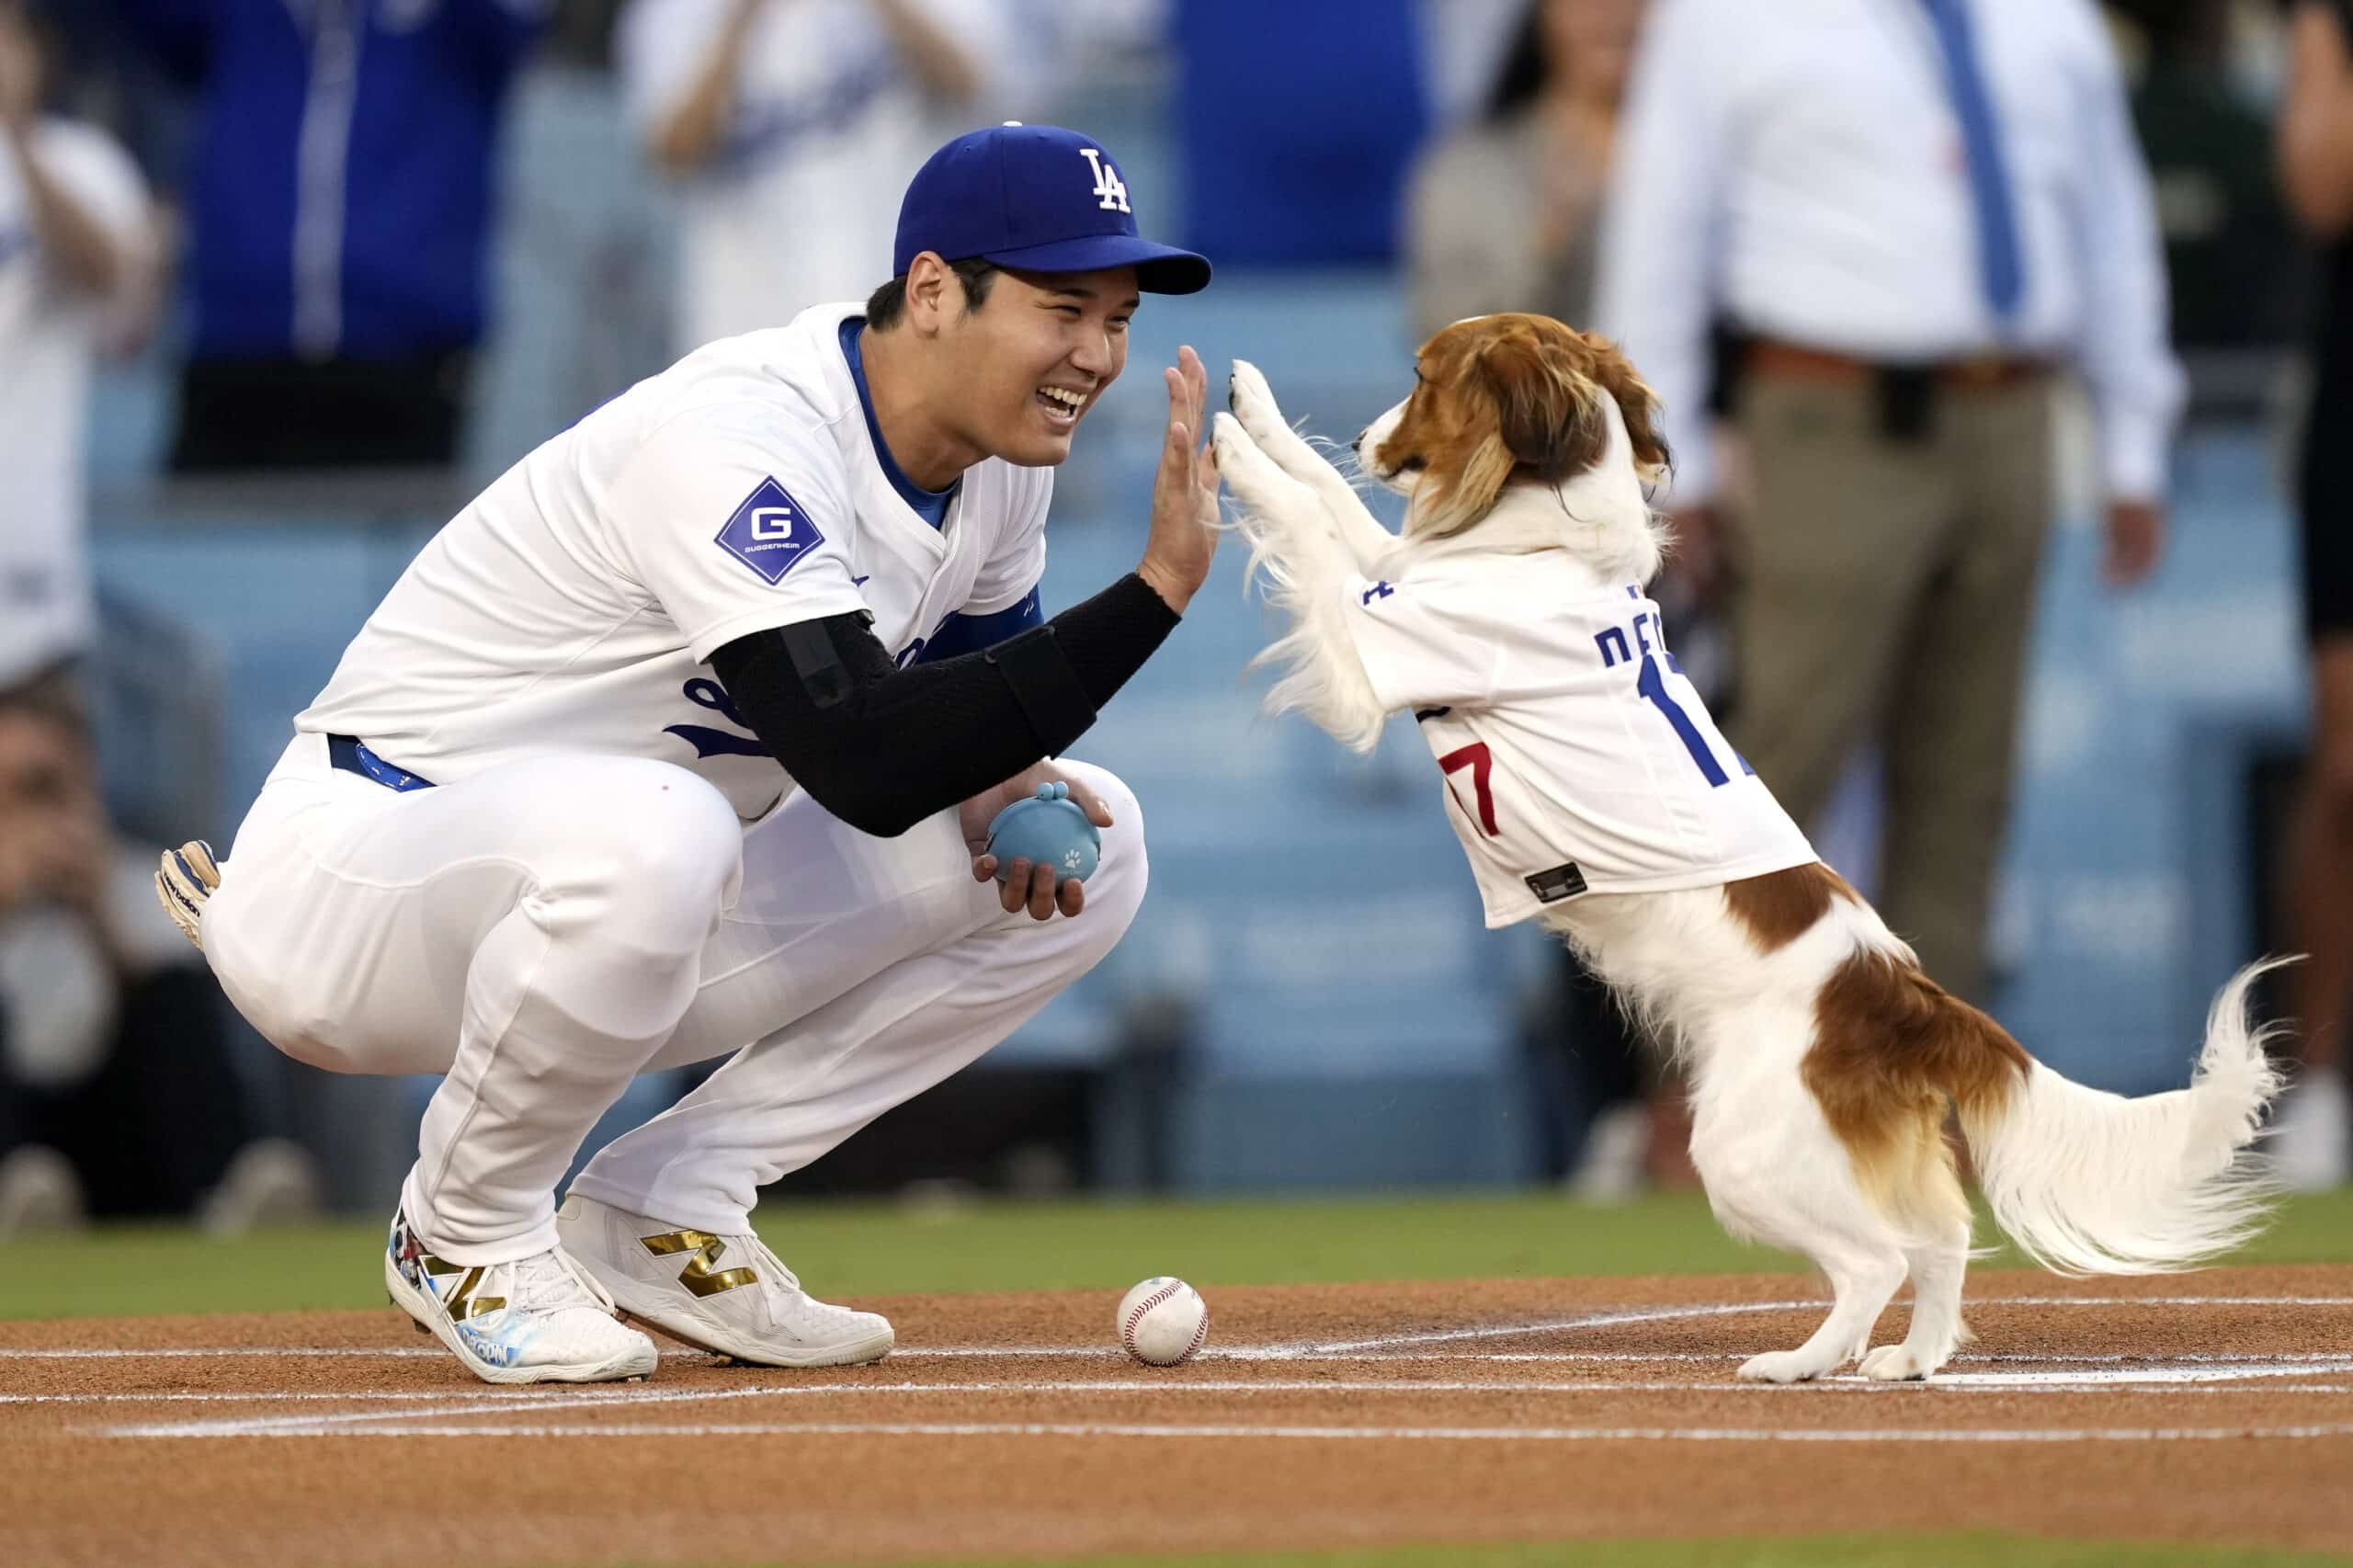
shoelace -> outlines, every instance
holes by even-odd
[[[609,1314],[617,1306],[608,1290],[559,1247],[514,1263],[514,1282],[511,1288],[511,1304],[524,1311],[551,1311],[592,1305]]]
[[[742,1244],[751,1251],[774,1272],[772,1277],[791,1290],[801,1292],[802,1289],[796,1274],[770,1249],[756,1234],[728,1239],[731,1245]]]

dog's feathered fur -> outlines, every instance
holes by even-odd
[[[2032,1256],[2059,1272],[2146,1273],[2189,1267],[2242,1239],[2260,1219],[2266,1192],[2241,1158],[2279,1084],[2246,1017],[2248,987],[2266,964],[2242,969],[2216,997],[2190,1086],[2133,1100],[2080,1086],[2037,1062],[1995,1021],[1938,987],[1906,946],[1835,872],[1817,863],[1714,887],[1660,893],[1585,895],[1547,908],[1543,916],[1688,1063],[1696,1113],[1691,1151],[1719,1218],[1733,1233],[1810,1255],[1828,1277],[1836,1304],[1821,1329],[1800,1348],[1756,1356],[1740,1374],[1778,1382],[1818,1377],[1857,1358],[1872,1379],[1923,1378],[1943,1365],[1966,1334],[1960,1309],[1972,1221],[1943,1127],[1951,1106],[1999,1224]],[[1387,721],[1341,622],[1347,582],[1358,574],[1400,580],[1433,551],[1561,551],[1590,570],[1597,591],[1654,575],[1666,541],[1644,493],[1666,462],[1650,392],[1614,345],[1540,316],[1496,315],[1454,324],[1421,349],[1415,392],[1358,437],[1363,471],[1410,499],[1402,536],[1381,526],[1341,474],[1289,428],[1257,370],[1235,364],[1230,413],[1216,418],[1215,452],[1267,597],[1290,625],[1260,659],[1279,670],[1267,707],[1300,711],[1349,746],[1370,750]],[[1908,1335],[1870,1350],[1872,1325],[1908,1274],[1916,1298]]]

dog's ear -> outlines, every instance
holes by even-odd
[[[1513,460],[1549,484],[1560,484],[1599,460],[1608,448],[1608,428],[1598,401],[1602,391],[1585,372],[1581,356],[1570,342],[1518,325],[1487,346],[1479,359],[1479,371],[1497,410],[1497,432]]]
[[[1622,354],[1608,340],[1544,324],[1552,331],[1522,326],[1486,347],[1480,365],[1497,406],[1499,433],[1514,460],[1549,484],[1560,484],[1604,460],[1611,435],[1604,400],[1615,401],[1628,430],[1637,472],[1648,483],[1663,474],[1667,451],[1655,428],[1656,399]]]
[[[1591,358],[1590,375],[1617,403],[1631,441],[1633,460],[1639,477],[1647,484],[1656,484],[1664,479],[1672,459],[1665,441],[1656,426],[1661,406],[1654,392],[1648,386],[1621,350],[1611,341],[1587,333],[1579,335]]]

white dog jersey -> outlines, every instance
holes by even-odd
[[[838,333],[863,306],[838,303],[807,310],[786,326],[715,342],[621,394],[522,459],[437,535],[372,614],[297,729],[356,736],[394,767],[443,784],[504,762],[570,751],[676,762],[708,778],[746,819],[771,805],[790,782],[702,664],[716,648],[755,631],[840,613],[870,610],[876,635],[904,665],[952,614],[985,615],[1016,607],[1041,579],[1051,472],[988,460],[965,472],[942,528],[929,526],[884,472]]]
[[[1446,812],[1473,867],[1490,927],[1512,924],[1583,892],[1651,892],[1712,885],[1814,861],[1811,843],[1721,734],[1664,643],[1657,607],[1632,585],[1598,588],[1591,573],[1561,551],[1504,555],[1462,551],[1416,562],[1394,582],[1354,578],[1347,587],[1346,623],[1378,699],[1390,710],[1412,710],[1443,774]]]

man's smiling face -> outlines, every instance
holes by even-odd
[[[941,341],[960,398],[951,418],[964,437],[982,450],[1021,467],[1054,467],[1068,459],[1073,437],[1084,415],[1124,369],[1128,349],[1128,324],[1140,301],[1133,268],[1122,267],[1086,273],[1043,274],[1006,270],[995,278],[980,308],[948,321]]]

